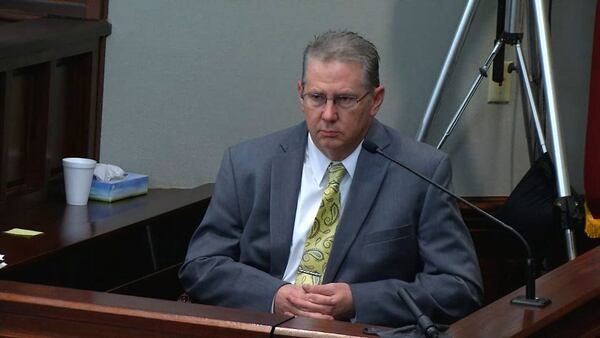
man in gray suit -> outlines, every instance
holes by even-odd
[[[405,288],[424,312],[439,322],[451,322],[480,307],[482,295],[481,277],[471,239],[452,198],[382,157],[361,149],[363,140],[369,139],[391,156],[419,171],[445,187],[450,187],[451,171],[448,157],[443,153],[405,137],[374,119],[384,99],[384,88],[379,81],[379,56],[373,44],[353,32],[328,32],[315,38],[304,51],[302,80],[297,84],[298,96],[305,121],[291,128],[231,147],[226,151],[217,178],[213,197],[202,222],[192,238],[185,261],[180,271],[182,285],[193,300],[201,303],[325,319],[335,319],[394,326],[415,322],[414,318],[398,294],[399,288]]]

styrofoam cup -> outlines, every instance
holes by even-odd
[[[66,198],[67,204],[72,205],[87,205],[89,195],[93,176],[94,169],[96,165],[96,161],[92,159],[70,157],[70,158],[62,158]]]

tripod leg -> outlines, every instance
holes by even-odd
[[[519,69],[518,70],[521,83],[525,91],[527,97],[528,103],[534,123],[539,142],[543,153],[547,153],[544,134],[541,125],[531,86],[529,79],[530,78],[522,51],[520,43],[516,43],[515,47]]]
[[[474,16],[479,0],[469,0],[464,11],[450,48],[445,60],[440,74],[431,97],[428,103],[424,117],[416,137],[417,141],[423,141],[428,129],[437,109],[446,80],[450,74],[459,54]]]
[[[543,0],[533,0],[533,13],[537,31],[537,35],[540,57],[541,69],[543,76],[543,83],[545,91],[545,97],[547,104],[548,119],[552,141],[552,152],[554,160],[557,179],[558,203],[561,208],[562,218],[562,225],[565,237],[567,250],[567,256],[571,261],[576,257],[576,251],[574,237],[572,229],[573,216],[577,211],[572,209],[576,207],[571,194],[570,184],[564,155],[558,112],[553,75],[551,66],[550,43],[548,36],[547,29],[546,15]]]
[[[481,82],[484,77],[487,77],[487,71],[489,68],[496,55],[504,44],[503,40],[499,40],[495,45],[492,51],[486,60],[483,66],[479,70],[479,74],[474,81],[469,90],[466,96],[454,116],[437,146],[437,149],[440,149],[450,135],[464,112],[464,111],[475,93]]]

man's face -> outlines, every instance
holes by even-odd
[[[309,59],[305,73],[306,82],[303,87],[301,80],[298,84],[298,93],[300,98],[301,108],[304,113],[309,132],[317,148],[331,160],[339,161],[345,159],[357,147],[361,140],[365,137],[371,122],[383,102],[384,90],[382,86],[377,87],[372,93],[366,94],[370,91],[363,80],[363,72],[362,65],[358,62],[343,62],[337,61],[325,62]],[[360,98],[367,94],[353,109],[345,109],[333,103],[332,97],[344,96]],[[305,94],[318,95],[323,95],[329,98],[324,105],[317,107],[306,98]]]

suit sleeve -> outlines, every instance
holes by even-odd
[[[284,282],[255,267],[240,263],[240,242],[244,229],[243,215],[241,213],[235,174],[235,170],[231,157],[231,149],[225,153],[218,175],[214,192],[203,220],[191,239],[186,257],[179,273],[180,281],[185,290],[195,302],[230,307],[252,309],[266,312],[270,311],[273,298],[275,293]]]
[[[449,323],[468,314],[481,306],[482,286],[480,271],[470,235],[452,198],[433,186],[429,186],[426,191],[420,215],[417,233],[419,255],[422,261],[422,270],[417,273],[413,281],[390,279],[361,283],[350,284],[355,308],[355,321],[392,326],[398,326],[414,323],[415,319],[398,294],[399,288],[404,288],[410,293],[421,310],[436,322]],[[451,167],[446,155],[440,161],[435,169],[432,179],[439,184],[448,188],[451,180]]]

